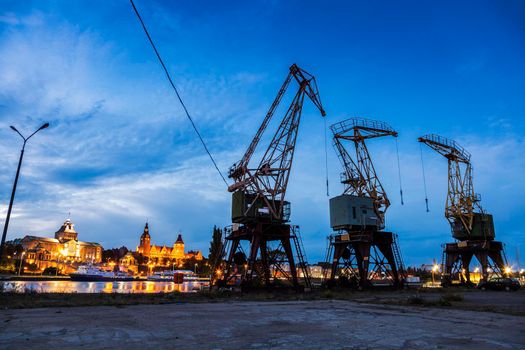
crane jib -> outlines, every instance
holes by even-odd
[[[235,183],[228,188],[229,192],[243,191],[250,195],[255,194],[267,205],[272,215],[278,220],[282,215],[283,205],[294,154],[297,135],[305,94],[318,109],[322,116],[326,115],[320,97],[316,81],[314,76],[294,64],[290,66],[289,72],[262,123],[241,160],[230,169],[229,177],[234,179]],[[292,80],[297,81],[298,87],[293,99],[281,120],[277,129],[270,143],[264,152],[258,152],[264,154],[256,166],[249,164],[254,163],[253,157],[257,152],[262,137],[289,87]]]

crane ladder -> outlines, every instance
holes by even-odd
[[[310,273],[308,264],[306,259],[304,247],[300,234],[299,226],[292,226],[292,236],[297,256],[297,261],[298,263],[296,267],[301,267],[302,271],[303,271],[305,287],[307,288],[311,288]]]
[[[397,264],[397,267],[399,275],[404,276],[406,275],[406,272],[404,264],[398,243],[398,236],[397,234],[393,234],[392,248],[395,260]]]

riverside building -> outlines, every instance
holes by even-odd
[[[57,267],[64,270],[68,264],[70,266],[75,263],[99,263],[102,259],[102,252],[103,248],[100,244],[92,242],[85,242],[78,240],[78,235],[71,220],[68,218],[63,224],[58,231],[55,232],[54,238],[27,235],[19,241],[25,252],[24,260],[29,264],[34,264],[38,269],[42,270],[48,267]]]
[[[151,244],[151,237],[149,231],[148,223],[145,224],[144,230],[140,237],[139,247],[138,245],[136,252],[144,257],[148,259],[148,263],[152,263],[157,266],[171,266],[174,264],[180,264],[184,262],[184,260],[190,259],[194,259],[198,261],[203,260],[202,252],[198,251],[191,251],[185,252],[185,244],[180,233],[172,246],[160,246]]]

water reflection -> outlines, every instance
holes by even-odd
[[[200,282],[185,282],[181,284],[176,284],[173,282],[149,281],[132,281],[98,282],[68,281],[0,281],[4,291],[51,293],[159,293],[180,292],[187,293],[199,291],[207,285]]]

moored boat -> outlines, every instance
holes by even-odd
[[[172,282],[173,280],[174,271],[170,270],[165,270],[167,271],[160,271],[156,272],[152,275],[147,276],[147,280],[152,281],[159,281]]]
[[[131,281],[135,279],[133,277],[123,273],[117,273],[113,272],[105,271],[93,266],[89,265],[81,265],[76,272],[69,274],[72,281]]]

